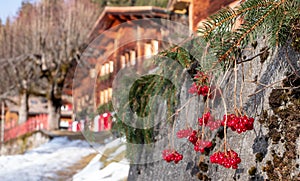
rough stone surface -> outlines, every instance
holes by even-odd
[[[48,142],[50,140],[49,136],[46,135],[41,132],[35,132],[28,135],[25,135],[18,138],[5,143],[1,151],[2,155],[6,155],[21,154],[28,150],[35,148],[43,144]]]
[[[209,161],[209,155],[219,150],[224,141],[222,128],[217,132],[207,132],[207,137],[216,144],[208,154],[200,154],[195,152],[192,145],[185,139],[174,139],[174,147],[178,152],[183,154],[183,160],[176,165],[173,163],[167,163],[163,160],[158,161],[151,163],[152,154],[143,149],[138,156],[149,160],[149,164],[131,165],[128,180],[203,180],[296,180],[300,179],[299,171],[299,150],[300,144],[299,140],[300,120],[300,99],[299,88],[291,89],[287,87],[296,86],[300,85],[289,85],[283,83],[284,81],[289,82],[292,78],[287,79],[287,74],[292,72],[291,65],[295,68],[299,70],[299,53],[294,52],[291,48],[284,47],[274,50],[269,50],[262,54],[267,47],[263,42],[265,42],[262,38],[256,47],[250,46],[242,53],[242,59],[245,60],[253,58],[253,60],[238,65],[237,92],[237,103],[240,104],[240,96],[242,99],[243,107],[245,112],[248,116],[255,117],[255,121],[254,130],[239,134],[227,128],[227,141],[231,149],[235,150],[240,156],[242,160],[237,170],[227,169],[217,165],[212,165]],[[202,115],[204,108],[203,100],[201,96],[200,98],[192,98],[188,106],[179,113],[175,120],[175,136],[177,130],[184,128],[188,125],[197,128],[197,118]],[[223,94],[225,98],[227,110],[232,112],[234,103],[234,71],[224,74],[225,78],[221,85]],[[190,84],[190,80],[186,79],[180,95],[181,105],[186,102],[192,97],[186,92]],[[221,99],[216,101],[212,108],[216,111],[214,116],[221,118],[224,113],[224,106]],[[167,136],[170,131],[166,126],[159,129],[159,136]],[[168,147],[168,143],[155,148],[157,154]],[[294,117],[290,118],[288,124],[284,124],[283,116],[289,117],[293,116],[292,111],[294,111]],[[274,90],[284,90],[285,94],[276,95]],[[273,104],[275,99],[279,101],[276,106],[269,106]],[[280,95],[286,95],[288,100],[284,102],[285,98],[280,98]],[[290,109],[293,109],[287,114],[282,114]],[[284,172],[284,169],[289,169],[289,173]],[[289,90],[295,92],[288,94]],[[242,87],[242,95],[239,94]],[[244,78],[244,84],[241,83]],[[288,142],[292,140],[293,144]],[[296,76],[292,76],[296,80]]]

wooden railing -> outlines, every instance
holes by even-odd
[[[17,121],[13,121],[8,124],[5,125],[4,134],[4,142],[18,137],[24,135],[28,133],[32,133],[32,132],[44,129],[47,130],[48,128],[47,119],[47,115],[43,114],[37,116],[29,118],[27,121],[21,124],[17,124]]]

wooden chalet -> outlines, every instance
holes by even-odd
[[[94,98],[82,89],[82,93],[74,98],[80,103],[76,103],[76,112],[82,110],[92,100],[94,101],[93,108],[95,112],[98,107],[107,103],[112,99],[112,84],[115,77],[119,70],[128,66],[136,66],[138,71],[143,59],[139,57],[154,55],[164,48],[163,36],[168,36],[168,33],[161,29],[159,25],[155,22],[140,26],[135,23],[139,20],[153,18],[163,19],[175,21],[187,25],[191,31],[195,31],[199,26],[203,20],[223,7],[229,5],[233,6],[238,1],[230,0],[219,1],[217,0],[170,0],[168,7],[162,8],[147,6],[123,7],[106,7],[95,24],[89,36],[90,46],[86,51],[90,54],[88,61],[96,65],[95,69],[91,70],[90,76],[95,78]],[[143,36],[146,34],[156,35],[153,39],[145,40],[139,40],[139,36]],[[117,26],[126,22],[126,26]],[[133,39],[138,39],[136,41],[127,42]],[[82,82],[87,81],[82,79]],[[85,105],[85,100],[88,100]]]
[[[169,19],[170,15],[166,9],[148,6],[140,6],[138,7],[106,7],[96,23],[90,34],[89,38],[91,42],[91,46],[87,50],[91,55],[88,61],[95,64],[95,69],[92,74],[96,77],[96,83],[94,95],[94,110],[96,110],[98,106],[108,103],[112,97],[112,83],[119,70],[128,66],[134,66],[139,69],[143,59],[137,57],[145,57],[157,54],[161,48],[163,44],[159,39],[162,39],[163,34],[158,23],[149,21],[149,24],[145,25],[140,25],[139,22],[133,20],[149,19],[153,18],[160,19]],[[85,105],[82,99],[89,100],[83,89],[81,97],[80,95],[78,101],[81,103],[77,104],[77,111],[82,110]],[[155,34],[157,39],[139,40],[142,37]],[[123,26],[118,26],[125,22],[130,22]],[[88,80],[82,80],[83,82]]]
[[[187,14],[188,16],[188,24],[191,31],[196,31],[199,26],[201,26],[201,22],[207,19],[207,17],[215,13],[221,9],[222,8],[227,6],[232,7],[237,6],[235,5],[241,1],[233,0],[221,0],[223,1],[217,0],[170,0],[167,8],[168,10],[177,14]]]

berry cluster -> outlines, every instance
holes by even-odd
[[[209,80],[209,76],[203,72],[199,71],[197,71],[196,76],[195,74],[194,78],[198,83],[203,84],[208,84]]]
[[[198,140],[197,133],[197,131],[195,130],[193,130],[192,133],[188,138],[189,142],[190,141],[194,146]]]
[[[209,127],[211,131],[212,131],[219,128],[220,127],[222,122],[221,120],[216,120],[216,122],[213,116],[212,116],[210,112],[208,112],[204,114],[203,115],[201,118],[198,118],[198,122],[200,126],[203,126],[203,122],[205,126]]]
[[[190,136],[188,137],[190,138],[188,138],[190,142],[194,145],[194,150],[197,152],[201,152],[202,154],[205,150],[203,149],[208,148],[212,146],[212,142],[208,141],[202,140],[201,139],[197,137],[197,132],[195,129]]]
[[[201,127],[203,124],[203,122],[205,126],[207,124],[209,120],[212,121],[213,119],[213,117],[212,117],[210,112],[206,112],[208,113],[203,114],[201,118],[198,118],[198,122]]]
[[[198,117],[198,122],[199,126],[202,126],[202,132],[207,127],[212,131],[219,128],[221,126],[225,126],[229,127],[233,130],[231,131],[235,131],[239,134],[248,130],[252,130],[253,128],[254,119],[245,115],[243,116],[238,116],[234,114],[229,114],[224,115],[222,120],[216,120],[211,112],[208,111],[199,118]],[[210,99],[215,99],[219,98],[222,94],[220,89],[214,85],[210,85],[210,77],[206,74],[202,72],[198,71],[194,78],[195,81],[189,89],[189,93],[193,94],[202,95]],[[205,149],[213,146],[212,142],[208,140],[204,140],[204,132],[200,135],[199,130],[192,130],[192,128],[188,128],[180,130],[176,133],[177,138],[184,138],[188,137],[189,142],[191,142],[194,146],[194,151],[203,153],[210,150]],[[223,166],[226,168],[238,169],[238,164],[242,161],[238,155],[235,151],[226,149],[226,134],[225,136],[225,141],[224,152],[219,151],[211,155],[210,158],[211,163],[215,163]],[[170,150],[163,150],[163,159],[168,162],[174,161],[175,165],[184,157],[176,151]]]
[[[208,141],[202,140],[199,139],[194,146],[194,150],[197,152],[198,152],[204,153],[205,149],[204,151],[205,148],[210,148],[212,146],[212,142]]]
[[[174,161],[175,165],[176,164],[181,160],[183,159],[183,155],[180,154],[176,151],[167,150],[163,150],[162,157],[163,155],[163,159],[169,163],[169,162]]]
[[[199,95],[207,96],[209,91],[209,87],[207,86],[209,83],[209,76],[204,73],[205,72],[198,71],[196,75],[194,76],[194,80],[197,81],[193,83],[188,92],[192,94],[196,94],[195,93]]]
[[[206,85],[198,85],[194,82],[188,91],[190,94],[194,94],[197,93],[198,95],[207,96],[207,95],[209,91],[209,87]]]
[[[219,128],[221,126],[222,122],[222,120],[211,121],[209,120],[206,125],[206,126],[210,128],[211,132],[212,131]]]
[[[192,134],[192,130],[193,132],[192,128],[186,128],[188,129],[179,130],[176,135],[177,135],[178,138],[185,138]]]
[[[211,155],[210,158],[211,163],[215,163],[224,166],[226,168],[230,168],[237,169],[238,167],[238,165],[241,161],[240,157],[238,155],[235,151],[231,150],[226,152],[217,152]]]
[[[248,130],[252,130],[253,128],[254,118],[248,117],[246,115],[239,117],[233,114],[229,114],[231,115],[224,115],[222,123],[222,126],[226,125],[225,124],[225,120],[227,119],[227,126],[231,128],[233,132],[234,131],[238,131],[236,132],[239,133],[239,134]]]

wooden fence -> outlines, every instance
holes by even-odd
[[[28,133],[31,133],[35,131],[42,130],[42,129],[46,130],[48,129],[47,116],[46,114],[42,114],[37,116],[29,118],[27,121],[21,124],[18,124],[17,121],[13,121],[8,124],[5,124],[4,135],[4,142],[18,137],[24,135]]]

